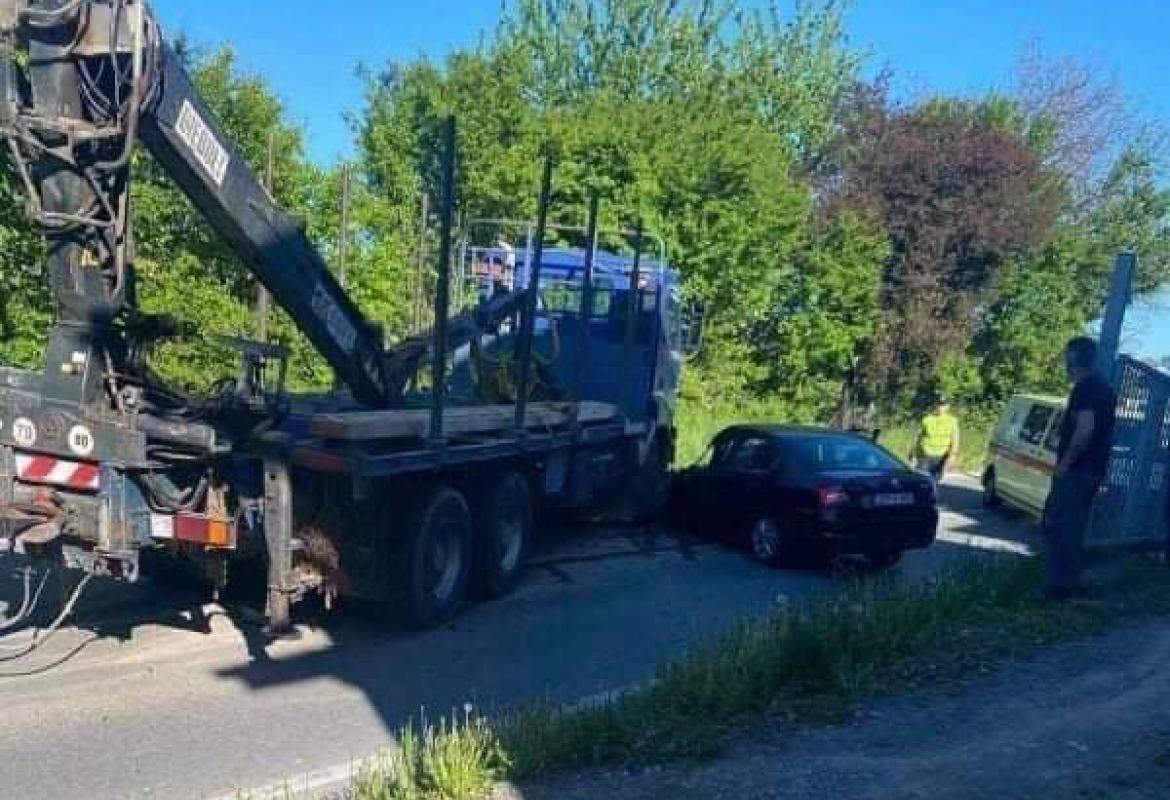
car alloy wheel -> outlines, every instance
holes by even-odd
[[[771,565],[776,563],[781,554],[782,540],[779,528],[775,521],[769,518],[763,518],[758,520],[753,524],[750,535],[750,543],[754,557],[760,562]]]

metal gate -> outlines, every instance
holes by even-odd
[[[1136,360],[1123,356],[1117,362],[1117,412],[1113,452],[1105,485],[1096,503],[1089,541],[1094,546],[1116,546],[1163,541],[1167,539],[1168,477],[1170,470],[1170,375]]]

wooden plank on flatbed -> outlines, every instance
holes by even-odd
[[[310,435],[321,439],[349,441],[426,438],[429,434],[430,411],[426,409],[375,411],[316,415],[310,418]],[[515,407],[510,405],[452,407],[444,410],[444,436],[458,436],[506,431],[514,427]],[[572,419],[574,403],[536,403],[527,407],[526,427],[530,429],[556,428],[568,424]],[[585,402],[579,404],[578,422],[586,424],[615,420],[618,416],[618,408],[612,404]]]

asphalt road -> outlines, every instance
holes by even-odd
[[[572,702],[647,680],[656,665],[745,616],[766,613],[780,599],[833,591],[842,579],[823,572],[775,571],[756,566],[740,553],[654,531],[628,530],[552,535],[543,542],[520,591],[504,601],[473,607],[448,629],[410,635],[375,620],[341,616],[302,627],[299,640],[267,644],[254,625],[147,587],[104,590],[35,657],[8,662],[0,640],[0,799],[102,800],[214,798],[356,761],[390,744],[393,727],[421,711],[433,718],[470,702],[482,708],[548,698]],[[983,511],[973,482],[959,479],[944,489],[945,516],[939,544],[930,551],[910,554],[895,573],[907,581],[927,576],[949,560],[992,551],[1025,552],[1030,525],[1011,515]]]

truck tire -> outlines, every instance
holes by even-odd
[[[447,623],[459,612],[465,600],[472,557],[472,526],[467,504],[460,492],[440,485],[427,494],[411,516],[395,550],[391,573],[395,580],[396,609],[403,624],[411,630],[425,630]]]
[[[508,472],[491,482],[479,498],[475,510],[475,564],[477,588],[487,599],[499,599],[514,591],[522,576],[533,531],[534,519],[532,492],[529,482],[518,472]]]

